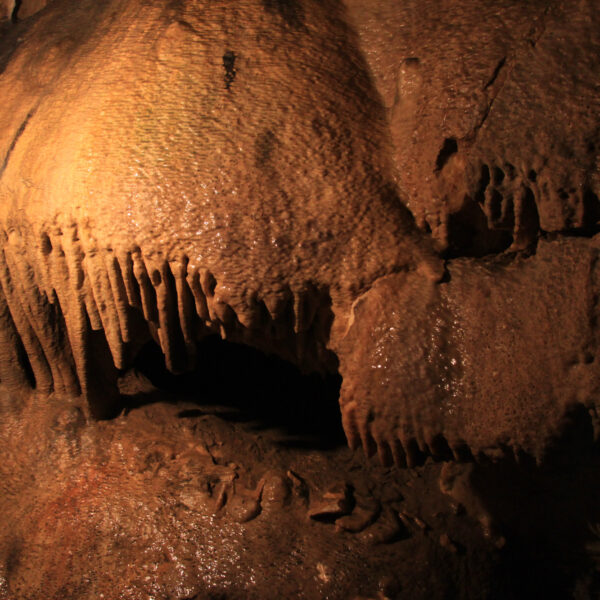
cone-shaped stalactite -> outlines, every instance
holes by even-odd
[[[117,379],[120,371],[131,365],[141,347],[152,338],[160,345],[168,369],[175,374],[195,367],[196,342],[210,334],[256,346],[260,349],[275,352],[308,369],[315,369],[319,360],[326,355],[331,299],[308,281],[300,290],[262,296],[257,292],[237,301],[224,297],[213,273],[205,268],[189,268],[189,259],[168,260],[156,253],[145,253],[138,247],[123,251],[85,246],[74,227],[68,231],[42,232],[36,245],[12,232],[0,255],[0,351],[5,357],[0,375],[2,382],[13,387],[31,386],[45,393],[85,394],[95,417],[112,416],[117,408]]]

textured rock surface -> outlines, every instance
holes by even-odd
[[[0,598],[4,600],[189,599],[278,599],[449,598],[596,597],[600,588],[596,570],[600,554],[594,525],[600,521],[597,451],[588,446],[592,434],[584,427],[570,430],[584,450],[575,462],[560,448],[561,463],[541,469],[508,461],[477,465],[428,463],[414,469],[387,469],[365,461],[363,454],[331,442],[331,431],[321,431],[320,445],[291,427],[298,419],[271,423],[254,408],[221,405],[231,373],[224,367],[218,376],[209,360],[208,372],[198,376],[216,380],[216,389],[177,395],[157,390],[132,372],[123,381],[132,408],[114,421],[85,422],[84,406],[33,395],[26,403],[15,396],[2,395],[0,435],[3,459],[0,463]],[[289,402],[297,381],[287,375],[274,384],[273,402]],[[244,356],[243,362],[229,361],[242,387],[260,367]],[[263,373],[269,383],[278,379],[270,367]],[[344,506],[330,507],[342,495],[351,501]],[[309,518],[309,513],[320,508],[321,519]]]
[[[367,53],[349,22],[372,22],[337,3],[166,4],[131,1],[126,4],[55,4],[39,15],[6,56],[1,85],[6,101],[0,117],[0,191],[3,240],[1,280],[7,381],[30,379],[37,389],[87,396],[94,416],[111,416],[118,407],[117,374],[132,364],[142,345],[152,338],[160,344],[169,370],[181,373],[195,364],[195,341],[211,333],[278,354],[308,370],[334,370],[340,359],[342,419],[349,441],[390,460],[412,464],[417,453],[457,452],[466,445],[474,454],[502,444],[540,456],[566,408],[576,400],[593,406],[595,278],[595,241],[575,246],[557,241],[552,252],[506,266],[503,258],[486,269],[472,261],[449,266],[447,274],[399,198],[404,191],[422,223],[419,195],[397,178],[412,171],[397,158],[407,134],[389,114],[389,64],[369,57],[368,48],[386,48],[387,41],[368,40],[373,30],[361,28]],[[590,179],[582,195],[594,194],[595,158],[582,170],[577,150],[569,163],[540,132],[539,146],[559,161],[564,172]],[[539,172],[538,184],[545,182],[537,151],[520,142],[522,111],[517,104],[502,133]],[[507,82],[488,102],[485,125],[491,127],[519,70],[515,65]],[[450,139],[463,139],[457,132],[445,141],[436,168],[440,172],[463,162]],[[572,394],[571,375],[549,382],[545,371],[564,373],[583,360],[585,377]],[[510,375],[491,384],[477,354]],[[557,92],[575,112],[584,91],[574,87]],[[549,127],[546,109],[554,97],[545,95],[530,115],[539,113],[542,133]],[[555,137],[577,117],[566,112],[551,129]],[[424,117],[418,123],[434,136],[444,127]],[[583,5],[577,21],[583,28],[596,14]],[[522,356],[536,356],[542,367],[524,369]],[[568,206],[565,198],[544,192],[544,202]],[[451,22],[473,21],[478,4]],[[465,24],[459,46],[477,41]],[[522,75],[534,88],[541,75],[534,69]],[[563,269],[578,270],[578,284],[560,276]],[[550,300],[564,319],[547,320]],[[491,129],[488,142],[503,153],[502,142]],[[591,61],[582,88],[596,83]],[[430,74],[437,87],[451,89],[445,78]],[[484,147],[472,147],[472,155],[488,162]],[[488,88],[505,79],[500,64]],[[483,119],[477,130],[477,143],[485,141]],[[589,120],[597,117],[595,99],[590,99]],[[396,50],[385,59],[404,65]],[[537,230],[528,230],[527,245],[537,240]],[[506,183],[492,167],[495,186]],[[423,95],[436,99],[435,88],[424,88]],[[388,26],[380,13],[378,35]],[[572,295],[573,285],[579,285],[585,295]],[[595,157],[594,143],[585,150]]]
[[[441,9],[437,2],[374,0],[369,2],[347,1],[389,119],[398,181],[420,226],[431,229],[440,246],[455,255],[467,252],[478,255],[508,248],[524,248],[534,243],[538,232],[596,228],[599,212],[600,181],[598,160],[600,99],[598,95],[600,39],[597,34],[600,24],[600,9],[594,0],[576,3],[538,1],[526,2],[474,0],[467,3],[448,3]]]
[[[561,420],[569,408],[580,403],[592,408],[598,397],[598,368],[594,357],[598,343],[596,327],[598,238],[590,240],[568,239],[552,242],[540,241],[535,256],[479,261],[464,259],[453,261],[449,268],[450,280],[428,297],[418,282],[411,288],[398,276],[380,279],[355,307],[355,324],[347,335],[350,356],[341,355],[342,411],[349,443],[375,451],[375,443],[384,461],[394,456],[403,465],[407,448],[442,457],[448,448],[458,450],[465,439],[473,452],[503,445],[517,452],[526,451],[540,458],[552,437],[561,431]],[[388,432],[395,431],[402,445],[395,445]],[[373,370],[380,374],[374,386]],[[390,298],[399,298],[385,308]]]
[[[473,0],[439,10],[437,3],[271,0],[215,3],[198,2],[55,0],[43,11],[43,3],[6,4],[0,36],[0,435],[5,455],[0,467],[0,511],[8,525],[0,534],[0,599],[282,597],[389,597],[518,596],[519,561],[536,554],[526,593],[537,594],[534,579],[553,592],[594,597],[597,552],[598,323],[598,62],[600,11],[595,2],[559,3]],[[225,388],[247,366],[226,353],[227,376],[214,384],[217,369],[206,350],[214,335],[279,356],[273,368],[341,373],[340,412],[313,389],[297,389],[318,408],[308,421],[323,423],[323,439],[275,439],[263,429],[230,423],[240,417],[204,406],[234,400],[261,406],[269,424],[280,412],[292,414],[293,387],[282,387],[266,405],[262,388],[243,384],[226,398]],[[357,447],[412,470],[378,467],[351,450]],[[184,397],[156,389],[136,372],[184,388]],[[477,467],[435,464],[432,459],[461,461],[475,456]],[[197,379],[170,376],[209,364]],[[351,449],[338,448],[337,425],[341,422]],[[523,488],[544,498],[542,516]],[[542,538],[549,553],[535,554]]]
[[[252,1],[236,7],[184,4],[176,8],[132,2],[129,8],[84,3],[65,14],[60,5],[36,21],[2,73],[6,102],[2,117],[2,194],[6,261],[5,294],[39,386],[76,391],[78,378],[86,394],[93,395],[96,359],[107,380],[114,377],[107,362],[123,369],[149,332],[160,342],[171,370],[184,370],[193,358],[194,340],[210,331],[274,351],[311,369],[336,366],[327,354],[331,321],[338,312],[337,329],[343,329],[352,299],[380,275],[434,259],[392,187],[384,116],[351,33],[334,7],[314,5],[293,28],[279,13]],[[65,344],[54,348],[63,315]],[[102,329],[108,346],[92,339]],[[17,306],[25,301],[34,323]],[[41,37],[51,52],[38,51]],[[58,324],[48,313],[59,310]],[[88,29],[79,27],[84,14]],[[22,290],[12,290],[28,279]]]

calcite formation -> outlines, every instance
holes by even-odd
[[[490,2],[483,0],[441,6],[432,2],[375,0],[367,2],[348,0],[349,9],[387,115],[394,147],[393,158],[402,195],[421,227],[429,229],[440,248],[449,248],[451,255],[477,254],[534,247],[538,232],[593,231],[598,219],[598,56],[600,49],[597,2],[576,4],[541,1],[522,3],[510,1]]]
[[[168,369],[178,373],[194,366],[196,341],[212,333],[271,352],[308,370],[339,370],[342,376],[341,417],[349,443],[390,462],[413,465],[424,454],[493,453],[503,447],[540,456],[570,410],[579,403],[594,411],[597,394],[598,239],[593,237],[598,207],[599,11],[592,0],[572,10],[539,2],[471,2],[449,14],[415,8],[410,2],[271,1],[201,2],[54,0],[0,55],[0,187],[1,381],[7,386],[86,397],[94,417],[112,416],[119,408],[117,379],[149,339],[160,344]],[[492,40],[476,32],[483,13],[499,21]]]

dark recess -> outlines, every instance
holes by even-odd
[[[600,201],[597,195],[589,188],[584,191],[583,197],[584,221],[589,228],[595,233],[598,231],[598,224],[600,221]]]
[[[466,256],[473,257],[481,257],[491,254],[503,252],[509,248],[513,240],[512,232],[498,229],[491,229],[488,225],[487,218],[482,209],[480,204],[468,199],[460,211],[448,215],[448,247],[445,253],[445,258],[454,258]]]
[[[11,16],[11,21],[15,24],[18,20],[18,13],[22,4],[22,0],[16,0],[15,3]]]
[[[436,161],[436,166],[435,170],[438,172],[442,170],[447,163],[450,157],[458,151],[458,146],[457,142],[455,138],[446,138],[438,154]]]
[[[159,392],[122,397],[126,411],[145,404],[161,401],[166,397],[177,402],[193,403],[197,408],[185,408],[179,416],[190,417],[203,415],[203,406],[221,406],[233,409],[224,414],[223,418],[243,422],[251,422],[254,429],[276,429],[284,431],[292,440],[284,444],[319,449],[326,449],[345,444],[339,408],[339,392],[342,378],[338,375],[304,374],[293,364],[245,345],[224,341],[217,336],[210,336],[197,343],[197,367],[189,373],[174,375],[166,369],[163,355],[157,344],[149,342],[140,350],[133,367],[146,376]]]
[[[264,167],[270,162],[277,143],[277,139],[273,131],[267,128],[260,136],[258,136],[255,142],[255,163],[257,167]]]
[[[263,5],[266,11],[274,15],[279,15],[286,25],[294,29],[300,29],[304,26],[305,18],[303,7],[298,0],[263,0]]]
[[[600,464],[598,442],[594,440],[593,427],[589,412],[580,404],[565,417],[563,434],[555,440],[540,465],[528,456],[510,457],[497,461],[483,460],[476,464],[471,481],[482,502],[493,518],[493,523],[506,538],[506,545],[499,554],[499,559],[494,579],[494,590],[490,597],[495,599],[524,598],[576,598],[583,599],[600,597],[600,531],[600,481],[597,475]]]
[[[32,389],[35,389],[37,385],[33,369],[30,362],[29,358],[21,339],[20,336],[16,335],[17,359],[23,371],[26,380],[29,384]]]
[[[225,71],[224,76],[225,88],[229,90],[236,77],[237,71],[235,67],[236,58],[236,54],[232,51],[228,49],[223,56],[223,66]]]

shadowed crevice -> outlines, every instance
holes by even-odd
[[[288,27],[298,30],[304,26],[305,22],[305,17],[304,10],[301,3],[297,0],[263,0],[263,6],[268,13],[279,16]]]
[[[484,89],[487,89],[494,84],[503,67],[505,66],[506,62],[506,56],[504,56],[499,62],[496,67],[491,77],[484,87]]]
[[[458,146],[456,138],[446,138],[440,150],[436,160],[436,166],[435,170],[438,172],[442,170],[452,155],[458,152]]]
[[[493,523],[506,537],[506,545],[501,551],[495,580],[502,583],[493,598],[513,597],[514,590],[519,589],[519,597],[595,598],[600,591],[599,553],[598,535],[600,487],[597,476],[600,459],[598,444],[594,440],[593,427],[587,410],[582,406],[577,406],[565,416],[563,431],[549,449],[542,465],[536,465],[534,461],[509,458],[493,463],[483,463],[476,466],[472,478],[473,487],[492,517]]]
[[[14,24],[15,23],[19,20],[18,14],[22,4],[22,0],[15,0],[14,6],[11,15],[11,20]]]
[[[166,368],[163,354],[157,344],[149,342],[139,351],[133,368],[149,380],[155,389],[122,396],[126,412],[147,404],[164,401],[185,403],[187,407],[180,412],[180,418],[198,418],[219,406],[217,415],[227,421],[247,423],[254,431],[275,430],[281,433],[280,446],[324,450],[346,445],[341,423],[339,397],[341,378],[338,374],[324,376],[314,373],[304,374],[293,364],[245,345],[224,341],[217,336],[210,336],[197,343],[197,365],[194,370],[178,375],[171,374]],[[188,408],[191,401],[198,408]]]
[[[37,107],[29,111],[29,112],[23,122],[22,122],[14,136],[12,141],[8,149],[2,164],[0,167],[0,177],[2,177],[7,166],[11,155],[18,141],[24,132],[30,120],[35,113],[37,109]]]
[[[237,56],[234,51],[229,50],[224,53],[222,59],[224,71],[224,78],[225,88],[229,91],[235,79],[237,74],[237,70],[235,64]]]

